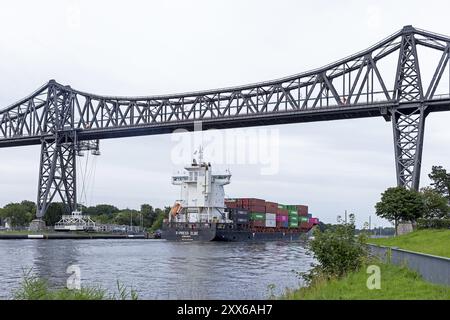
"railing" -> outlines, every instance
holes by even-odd
[[[371,255],[378,257],[383,261],[397,265],[404,266],[419,273],[427,281],[437,284],[450,286],[450,258],[442,257],[405,250],[394,247],[388,247],[369,244],[368,245]]]

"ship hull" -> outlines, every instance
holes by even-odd
[[[241,242],[262,241],[298,241],[303,233],[299,231],[292,232],[282,231],[275,232],[253,231],[248,231],[228,230],[224,231],[218,230],[217,229],[216,236],[213,241]]]
[[[185,242],[192,241],[214,241],[237,242],[270,241],[299,241],[306,232],[298,229],[276,230],[239,230],[233,227],[232,225],[227,228],[217,228],[216,224],[211,224],[199,227],[197,224],[183,224],[185,223],[175,224],[174,223],[163,226],[161,238],[172,241],[181,241]]]
[[[172,241],[213,241],[216,235],[215,229],[206,229],[196,230],[185,228],[187,229],[181,228],[163,228],[161,235],[161,239],[164,239]]]

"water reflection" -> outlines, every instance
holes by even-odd
[[[77,265],[79,262],[78,258],[79,254],[79,248],[73,240],[58,241],[52,245],[48,245],[48,241],[44,240],[40,241],[33,241],[34,248],[33,269],[33,273],[40,277],[48,280],[49,284],[54,287],[64,287],[66,284],[66,280],[70,275],[65,272],[70,265]]]
[[[0,242],[0,298],[7,298],[10,294],[10,288],[19,286],[23,268],[32,268],[38,276],[48,279],[52,287],[60,287],[65,285],[67,277],[66,270],[69,265],[76,264],[81,267],[82,285],[98,285],[112,292],[117,291],[116,281],[131,286],[138,291],[140,298],[151,299],[262,299],[268,297],[268,285],[276,284],[275,293],[281,293],[286,287],[295,288],[302,284],[293,271],[308,271],[313,260],[308,254],[301,243],[266,242],[262,243],[175,243],[161,240],[8,240]]]

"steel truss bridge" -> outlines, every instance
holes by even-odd
[[[100,139],[171,133],[176,129],[194,130],[194,123],[201,121],[203,128],[231,128],[368,117],[381,117],[392,122],[397,180],[398,185],[418,190],[420,176],[425,120],[430,112],[450,110],[450,37],[418,29],[411,26],[406,27],[367,49],[321,68],[276,80],[229,88],[169,95],[141,97],[100,96],[76,90],[52,80],[27,97],[0,111],[0,148],[40,144],[41,148],[37,209],[37,217],[41,218],[56,195],[61,198],[68,213],[76,209],[76,155],[83,150],[98,150]],[[422,74],[419,66],[425,65],[430,76],[427,81]],[[432,56],[436,57],[435,61],[430,61]]]

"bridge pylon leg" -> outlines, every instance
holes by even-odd
[[[403,186],[410,189],[418,190],[420,179],[422,155],[424,135],[424,130],[426,115],[426,106],[421,105],[415,108],[406,110],[394,109],[391,112],[393,128],[395,155],[397,183],[398,186]]]
[[[39,175],[37,206],[37,210],[36,215],[38,219],[42,219],[56,194],[58,194],[63,203],[65,211],[68,214],[76,209],[76,150],[74,142],[62,137],[57,136],[55,140],[43,140],[41,146],[40,170]]]

